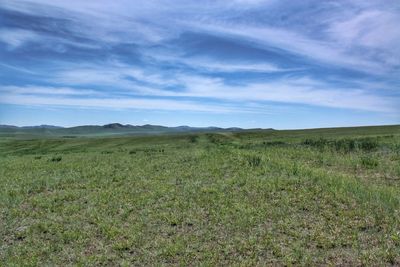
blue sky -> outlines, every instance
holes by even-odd
[[[281,129],[363,125],[400,124],[400,1],[350,0],[342,1],[236,0],[192,1],[70,0],[0,0],[0,124],[27,125],[49,124],[67,126],[116,122],[135,124],[147,124],[207,126],[271,127]]]

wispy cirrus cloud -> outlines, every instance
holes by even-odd
[[[9,95],[69,95],[82,96],[87,95],[92,96],[101,95],[101,93],[97,91],[88,89],[80,89],[64,87],[59,87],[37,86],[0,86],[0,95],[8,94]]]
[[[335,66],[353,69],[361,71],[375,72],[381,74],[388,70],[385,66],[371,59],[362,57],[356,54],[352,54],[351,51],[343,48],[338,48],[336,44],[321,40],[315,40],[288,30],[265,26],[259,27],[230,24],[221,24],[215,22],[208,25],[203,23],[194,23],[193,27],[199,30],[214,34],[230,36],[240,38],[245,41],[255,42],[258,47],[272,47],[285,50],[292,54],[297,55],[314,60],[319,64],[331,64]]]
[[[54,32],[58,30],[68,31],[69,35],[64,35],[64,42],[71,44],[93,47],[94,43],[86,44],[73,41],[70,38],[86,38],[93,41],[100,41],[104,44],[133,43],[142,45],[149,44],[156,44],[175,38],[185,32],[195,31],[205,32],[216,35],[225,35],[256,43],[260,47],[273,47],[306,57],[320,62],[353,69],[382,72],[382,68],[398,64],[396,60],[389,61],[393,53],[387,52],[383,59],[377,60],[374,54],[383,54],[382,50],[397,49],[399,41],[397,26],[400,19],[399,12],[364,8],[361,12],[359,7],[355,8],[351,18],[344,12],[333,12],[326,17],[326,11],[323,15],[321,27],[327,27],[328,36],[325,37],[319,33],[313,36],[312,32],[305,33],[295,28],[289,23],[283,27],[279,24],[249,20],[236,10],[244,6],[250,8],[260,8],[268,14],[268,8],[271,4],[277,10],[277,1],[249,1],[238,1],[230,5],[223,5],[220,1],[212,2],[207,1],[201,5],[189,2],[179,3],[173,6],[157,7],[159,1],[150,1],[140,7],[125,1],[121,1],[111,4],[100,1],[86,1],[82,3],[69,3],[62,1],[32,1],[16,1],[3,5],[7,8],[37,16],[44,14],[49,17],[54,16],[64,16],[68,19],[63,24],[56,20]],[[33,39],[37,39],[38,32],[31,32],[26,30],[3,30],[8,34],[3,34],[5,41],[14,46]],[[368,53],[358,53],[354,51],[361,44],[369,49]],[[236,12],[236,16],[217,16],[230,11]],[[48,27],[38,27],[42,32],[45,28],[49,34]],[[197,7],[195,15],[190,11]],[[316,21],[314,27],[319,28]],[[317,15],[314,21],[319,20]]]
[[[264,110],[259,110],[257,111],[250,107],[236,107],[231,105],[203,103],[199,103],[192,101],[184,100],[186,101],[165,99],[122,97],[102,97],[74,98],[70,96],[49,96],[26,94],[5,93],[1,95],[1,103],[6,104],[28,105],[45,106],[55,106],[89,108],[124,109],[140,110],[181,111],[208,112],[215,113],[238,113],[249,112],[268,113]]]
[[[224,111],[263,112],[270,105],[298,105],[386,114],[399,115],[400,37],[399,33],[400,13],[398,7],[390,1],[383,4],[376,0],[362,1],[323,1],[309,0],[300,2],[267,0],[209,1],[175,1],[168,5],[158,0],[147,1],[139,5],[127,0],[110,1],[17,0],[0,3],[0,49],[0,56],[4,59],[0,66],[0,103],[34,105],[101,106],[112,108],[132,108],[149,110],[166,106],[168,110]]]
[[[270,102],[293,103],[335,108],[340,108],[381,112],[398,112],[399,97],[378,95],[374,89],[380,89],[381,84],[377,84],[375,88],[365,87],[370,84],[353,84],[339,88],[335,84],[305,76],[293,76],[287,75],[268,81],[261,82],[257,80],[243,84],[232,85],[226,79],[219,77],[209,77],[204,75],[176,72],[170,77],[161,75],[157,73],[147,72],[140,69],[135,69],[123,64],[113,64],[107,68],[103,67],[89,66],[82,68],[77,67],[72,71],[54,73],[52,81],[60,84],[77,85],[112,86],[116,88],[105,92],[108,96],[128,94],[143,97],[155,97],[174,98],[174,101],[187,98],[201,102],[201,99],[219,100],[234,103],[240,102],[244,104],[252,102]],[[165,89],[165,82],[170,86],[180,87],[178,90],[169,90]]]
[[[400,25],[400,16],[392,11],[376,10],[366,10],[352,16],[332,23],[327,31],[331,38],[337,42],[342,43],[342,46],[350,48],[364,48],[379,51],[376,56],[376,60],[381,61],[389,66],[400,65],[400,32],[397,25]],[[373,57],[374,53],[369,56]]]
[[[283,68],[276,65],[270,62],[262,62],[240,61],[232,61],[220,60],[210,57],[186,57],[183,55],[176,54],[175,56],[161,54],[155,55],[144,54],[149,60],[154,61],[154,64],[171,64],[185,67],[186,68],[190,68],[197,71],[214,72],[214,73],[223,72],[233,73],[238,72],[250,72],[269,73],[289,71],[295,71],[296,69]]]
[[[18,47],[28,42],[34,41],[39,39],[38,35],[31,31],[18,29],[12,29],[14,30],[8,29],[0,29],[0,41],[3,42],[8,45],[9,49],[13,49]]]

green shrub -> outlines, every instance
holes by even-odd
[[[361,165],[366,168],[368,169],[372,169],[377,167],[379,165],[379,161],[376,159],[372,157],[368,156],[365,156],[361,157]]]
[[[356,150],[357,147],[356,142],[354,139],[341,139],[333,141],[331,147],[332,147],[338,152],[343,152],[348,153],[353,151]]]
[[[329,141],[323,138],[318,138],[320,139],[306,139],[301,143],[304,145],[305,145],[317,148],[321,150],[325,149]]]
[[[62,158],[61,156],[57,156],[53,157],[49,160],[52,162],[59,162],[63,159]]]
[[[364,138],[360,140],[359,141],[359,148],[362,150],[367,151],[371,151],[377,148],[378,146],[379,145],[377,140],[376,139],[368,138]]]
[[[192,143],[196,143],[198,138],[198,136],[194,135],[190,136],[189,137],[189,142]]]
[[[280,141],[265,141],[264,140],[263,145],[268,146],[279,146],[286,145],[287,143]]]
[[[252,167],[256,167],[260,165],[262,160],[260,156],[256,155],[250,155],[246,157],[248,164]]]
[[[317,148],[323,151],[325,148],[329,148],[334,151],[338,152],[349,153],[358,150],[365,151],[369,152],[377,148],[379,144],[376,138],[375,139],[371,138],[353,139],[345,139],[329,140],[322,138],[317,139],[306,139],[301,143],[304,145]]]
[[[295,162],[294,162],[291,169],[291,173],[295,176],[299,174],[300,169],[297,163]]]

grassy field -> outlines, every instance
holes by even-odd
[[[297,131],[261,131],[236,133],[186,134],[137,137],[52,138],[18,139],[10,137],[0,139],[0,266],[91,265],[277,265],[400,265],[400,126],[324,129]]]

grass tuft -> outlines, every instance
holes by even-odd
[[[249,166],[253,167],[257,167],[261,165],[262,159],[260,156],[256,155],[250,155],[246,156],[246,159]]]
[[[361,165],[365,168],[369,169],[373,169],[379,166],[379,161],[375,158],[371,156],[367,155],[365,155],[361,157]]]

